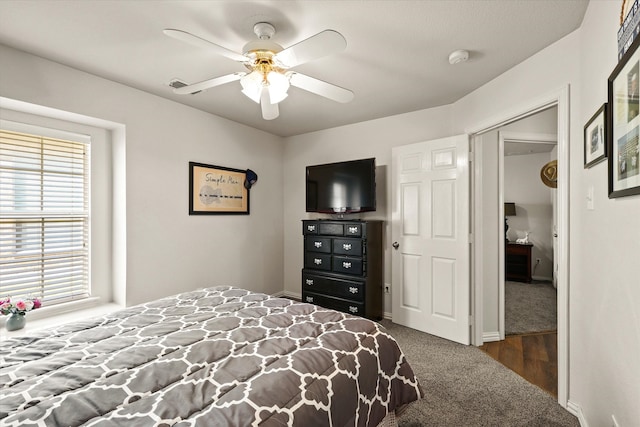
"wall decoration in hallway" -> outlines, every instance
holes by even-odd
[[[591,118],[584,127],[584,167],[589,168],[605,159],[607,154],[606,147],[606,122],[607,104],[605,102]]]
[[[541,179],[544,184],[548,187],[553,188],[557,188],[557,160],[552,160],[544,165],[541,169],[540,174]]]
[[[609,198],[619,197],[640,194],[640,149],[639,138],[640,116],[640,81],[640,54],[638,50],[639,38],[637,38],[611,74],[608,80],[608,107],[609,105],[607,146],[608,156],[608,184]]]

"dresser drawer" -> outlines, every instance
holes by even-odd
[[[357,256],[359,257],[363,255],[363,240],[359,239],[335,238],[333,241],[333,253],[340,255]]]
[[[355,315],[363,316],[365,315],[364,304],[359,303],[343,299],[303,291],[303,297],[301,301],[336,310]]]
[[[351,257],[341,256],[333,256],[332,270],[337,273],[353,275],[362,276],[364,271],[364,264],[362,258]]]
[[[506,254],[509,255],[529,255],[533,246],[534,245],[508,243],[506,246]]]
[[[344,232],[344,227],[342,223],[320,221],[318,225],[319,234],[323,235],[338,236],[342,236]]]
[[[332,245],[331,238],[326,237],[314,236],[305,236],[305,250],[311,252],[327,253],[331,253],[331,247]]]
[[[311,234],[314,235],[318,234],[318,226],[317,221],[305,220],[303,220],[303,235],[307,235]]]
[[[305,264],[305,268],[320,270],[330,271],[332,267],[332,258],[330,254],[326,254],[310,252],[305,252],[304,259]]]
[[[361,237],[363,234],[363,227],[362,223],[349,223],[344,225],[344,236],[351,237]]]
[[[325,276],[316,274],[303,270],[302,275],[302,283],[303,291],[323,294],[355,300],[360,302],[364,302],[364,281],[340,279],[334,276]]]

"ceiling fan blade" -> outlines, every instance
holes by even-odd
[[[263,119],[268,120],[273,120],[279,116],[279,108],[277,103],[271,103],[269,92],[266,88],[263,88],[260,101],[262,112]]]
[[[353,100],[354,96],[353,92],[349,90],[309,76],[295,72],[292,72],[290,78],[290,84],[304,90],[330,99],[342,103],[347,103]]]
[[[173,92],[177,94],[191,94],[224,84],[235,81],[240,80],[246,73],[239,72],[231,74],[206,80],[193,84],[174,89]]]
[[[226,48],[201,38],[185,31],[174,29],[164,29],[163,33],[168,36],[195,46],[205,48],[215,53],[239,62],[245,62],[249,59],[243,55],[230,50]]]
[[[274,57],[279,64],[284,68],[289,68],[344,50],[347,44],[345,39],[339,32],[332,30],[325,30],[277,53]]]

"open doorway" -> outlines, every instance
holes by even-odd
[[[557,108],[553,107],[509,124],[498,129],[499,183],[499,199],[503,200],[504,210],[500,212],[500,220],[503,225],[498,236],[499,246],[499,292],[500,340],[484,344],[482,349],[503,364],[529,381],[556,397],[558,393],[557,350],[557,295],[554,277],[557,270],[555,260],[557,220],[557,194],[556,183],[548,173],[549,168],[557,167]]]
[[[556,184],[544,173],[557,162],[557,109],[553,107],[499,129],[498,134],[498,149],[502,159],[499,169],[500,184],[499,189],[505,206],[500,219],[504,224],[504,241],[498,258],[500,271],[500,304],[499,309],[501,338],[512,335],[557,331],[557,317],[556,270],[557,191]],[[545,132],[514,132],[513,129],[534,127]]]
[[[472,285],[474,305],[473,310],[474,320],[473,343],[480,345],[504,340],[504,318],[500,306],[504,298],[503,293],[505,244],[504,217],[504,199],[502,183],[498,176],[499,167],[504,167],[502,153],[498,156],[498,133],[502,128],[543,112],[555,118],[554,123],[556,131],[545,130],[537,125],[531,128],[510,129],[510,132],[555,134],[557,141],[557,202],[556,206],[557,242],[551,262],[557,278],[557,394],[559,403],[566,408],[568,397],[568,301],[569,277],[566,269],[569,249],[568,210],[569,159],[568,154],[569,137],[568,88],[562,88],[523,105],[515,106],[493,119],[470,129],[474,162],[472,201],[473,205],[472,229],[473,233],[472,265],[473,273]]]

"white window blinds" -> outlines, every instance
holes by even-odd
[[[0,129],[0,296],[20,297],[25,296],[39,297],[47,305],[89,297],[89,144],[29,134]]]

